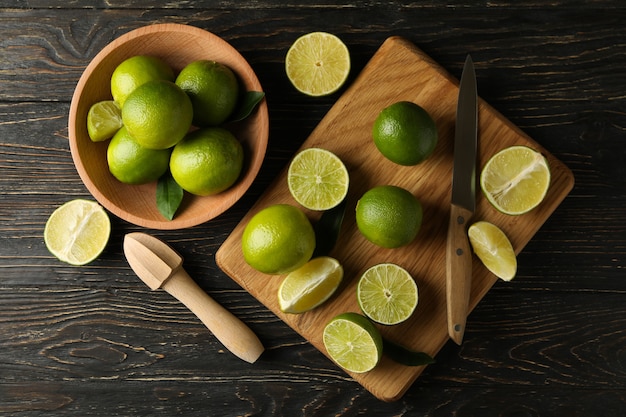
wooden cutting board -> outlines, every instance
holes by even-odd
[[[453,143],[458,86],[458,81],[410,42],[400,37],[391,37],[385,41],[354,82],[338,100],[304,143],[301,148],[320,147],[332,151],[342,159],[349,171],[351,181],[344,221],[336,248],[331,254],[343,264],[345,273],[344,280],[337,292],[329,301],[316,309],[300,315],[283,314],[278,307],[277,291],[283,277],[265,275],[254,270],[244,262],[240,244],[243,229],[253,215],[267,206],[278,203],[297,205],[288,192],[285,169],[256,203],[219,249],[215,257],[219,267],[297,332],[325,354],[322,338],[323,327],[335,315],[348,311],[359,312],[355,290],[358,277],[370,266],[384,262],[394,262],[409,270],[419,287],[419,303],[412,317],[401,325],[379,327],[384,337],[417,351],[424,351],[434,357],[448,340],[446,319],[445,272],[445,247],[450,201],[453,157]],[[516,217],[504,215],[493,209],[481,192],[477,191],[477,208],[473,220],[487,220],[499,226],[509,237],[518,254],[574,186],[574,177],[569,169],[485,102],[479,98],[479,168],[497,151],[512,145],[527,145],[541,152],[547,157],[553,175],[549,193],[540,206],[529,213]],[[424,208],[422,228],[413,244],[397,249],[382,249],[366,241],[357,230],[354,214],[356,202],[364,192],[376,185],[392,184],[406,188],[419,198]],[[437,123],[439,140],[433,156],[415,167],[403,167],[386,160],[377,150],[371,138],[372,123],[384,107],[401,100],[413,101],[426,109]],[[350,375],[380,400],[390,401],[398,400],[425,368],[398,365],[384,355],[378,366],[370,373]],[[474,256],[470,309],[474,308],[497,280]],[[313,222],[321,214],[304,210]]]

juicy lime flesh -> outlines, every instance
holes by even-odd
[[[189,134],[174,147],[169,164],[172,175],[176,182],[185,190],[193,194],[205,196],[217,194],[231,187],[237,180],[243,168],[244,155],[242,146],[232,133],[225,129],[219,128],[203,128]]]
[[[297,207],[286,204],[276,204],[265,208],[253,216],[245,227],[242,236],[242,249],[245,261],[254,269],[267,274],[285,274],[297,269],[310,260],[315,247],[315,235],[312,225],[304,213]]]
[[[178,86],[190,96],[194,111],[193,124],[200,127],[215,126],[219,125],[226,121],[236,107],[239,95],[239,85],[236,77],[230,68],[223,64],[210,60],[198,60],[187,65],[180,73],[175,81]]]
[[[327,210],[336,206],[344,199],[347,194],[349,185],[349,174],[341,159],[331,152],[320,148],[308,148],[298,153],[291,162],[288,171],[288,187],[295,200],[303,206],[312,210]]]
[[[97,142],[103,141],[111,138],[122,126],[121,109],[113,100],[105,100],[95,103],[88,112],[87,121],[88,135],[92,141]]]
[[[128,97],[122,109],[122,121],[127,130],[139,144],[149,149],[165,149],[176,145],[187,133],[191,125],[193,116],[193,108],[188,95],[172,82],[161,80],[145,82],[133,91]]]
[[[49,251],[61,261],[74,265],[84,265],[96,259],[105,248],[109,238],[111,229],[109,217],[101,206],[95,202],[81,199],[76,199],[68,202],[59,207],[52,213],[47,222],[44,231],[44,240]]]
[[[392,325],[400,323],[408,319],[414,311],[418,303],[418,290],[415,281],[406,270],[395,264],[387,263],[373,266],[366,271],[359,280],[357,288],[357,297],[359,304],[365,315],[376,322],[387,325]]]
[[[343,267],[336,259],[328,257],[319,257],[311,260],[301,267],[288,274],[281,284],[278,294],[279,304],[281,311],[289,313],[302,313],[310,310],[320,305],[330,298],[336,290],[341,282],[343,277]]]
[[[363,373],[372,370],[378,363],[382,355],[382,338],[379,331],[368,319],[357,313],[344,313],[332,319],[326,326],[323,333],[323,343],[329,355],[338,365],[347,370],[356,373]]]
[[[421,227],[423,213],[421,204],[418,199],[407,190],[396,186],[387,185],[375,187],[367,191],[357,203],[356,212],[356,220],[359,231],[371,242],[384,248],[396,248],[410,243],[415,238]]]
[[[296,40],[287,53],[285,61],[286,72],[289,79],[298,91],[311,96],[322,96],[330,94],[336,91],[346,82],[350,69],[350,55],[346,46],[337,36],[323,32],[314,32],[302,36]]]
[[[393,104],[383,109],[376,118],[372,130],[372,134],[376,147],[386,158],[398,164],[408,166],[416,165],[424,161],[433,153],[438,141],[438,131],[435,123],[426,110],[414,103],[406,101],[402,101]]]
[[[122,127],[109,142],[107,149],[107,163],[111,174],[121,182],[128,184],[143,184],[155,181],[163,175],[168,169],[170,157],[170,150],[166,149],[158,150],[145,148],[138,144],[128,133],[125,127]]]
[[[120,63],[115,69],[110,80],[113,99],[117,102],[120,107],[124,105],[126,98],[139,86],[149,81],[158,80],[163,80],[174,81],[174,70],[158,57],[145,55],[137,55],[129,58]]]
[[[504,149],[490,158],[482,170],[480,181],[481,188],[488,201],[498,210],[506,214],[515,215],[526,213],[539,205],[544,199],[550,184],[550,171],[546,158],[540,153],[526,146],[513,146]]]
[[[485,221],[481,221],[471,225],[468,230],[468,234],[471,245],[475,253],[488,270],[498,277],[506,281],[512,280],[516,274],[517,264],[516,256],[511,243],[505,233],[499,228],[493,224]]]

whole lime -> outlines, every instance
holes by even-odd
[[[167,171],[169,163],[170,153],[169,149],[158,150],[145,148],[136,142],[130,135],[125,127],[122,127],[113,137],[108,145],[107,152],[107,161],[111,174],[121,182],[129,184],[142,184],[154,181],[160,177]]]
[[[171,67],[161,59],[155,56],[141,55],[137,55],[126,59],[115,68],[110,80],[111,88],[111,92],[114,100],[121,108],[128,96],[139,86],[149,81],[158,80],[163,80],[174,81],[175,75]]]
[[[179,74],[175,81],[177,85],[189,95],[193,106],[194,113],[193,124],[201,127],[221,125],[231,115],[237,103],[239,94],[239,85],[236,77],[230,68],[218,62],[210,60],[198,60],[187,65]]]
[[[426,110],[414,103],[406,101],[400,101],[385,108],[379,113],[373,125],[372,134],[375,145],[384,156],[397,164],[408,166],[416,165],[423,161],[433,153],[438,140],[437,126]]]
[[[193,114],[193,110],[189,96],[172,82],[161,80],[147,82],[136,88],[127,98],[122,108],[122,120],[130,135],[142,146],[152,149],[163,149],[172,147],[185,136],[191,125]]]
[[[242,146],[229,130],[221,128],[204,128],[190,133],[174,147],[170,161],[170,170],[175,181],[185,190],[193,194],[206,196],[216,194],[229,188],[238,178],[242,170],[244,154]]]
[[[359,200],[356,207],[356,220],[359,231],[370,241],[379,246],[387,248],[396,248],[410,243],[416,236],[421,226],[423,213],[421,204],[417,198],[406,189],[391,185],[373,187],[365,193]]]
[[[304,265],[312,256],[315,246],[315,235],[312,225],[304,213],[297,207],[286,204],[276,204],[263,209],[252,217],[244,229],[242,237],[242,249],[245,261],[252,267],[261,272],[269,274],[286,274]]]

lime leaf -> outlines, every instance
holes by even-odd
[[[422,366],[435,363],[435,360],[431,356],[424,352],[413,351],[386,339],[383,339],[383,353],[396,362],[408,366]]]
[[[156,200],[158,209],[161,214],[169,220],[172,220],[183,199],[183,190],[170,174],[163,175],[158,181],[156,192]]]
[[[240,102],[233,115],[230,117],[229,122],[235,122],[243,120],[247,118],[253,111],[256,107],[262,100],[265,96],[265,92],[253,91],[248,91],[240,98]]]
[[[344,217],[347,199],[345,197],[344,200],[335,207],[325,211],[323,213],[319,220],[315,223],[314,227],[316,238],[316,246],[313,257],[326,256],[330,253],[336,244]]]

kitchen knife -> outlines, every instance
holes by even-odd
[[[464,335],[469,304],[472,273],[472,257],[467,232],[468,223],[475,210],[477,142],[477,92],[475,72],[471,57],[468,55],[465,62],[460,83],[457,108],[454,144],[454,159],[452,185],[451,207],[447,238],[446,261],[446,287],[448,334],[460,346]]]

